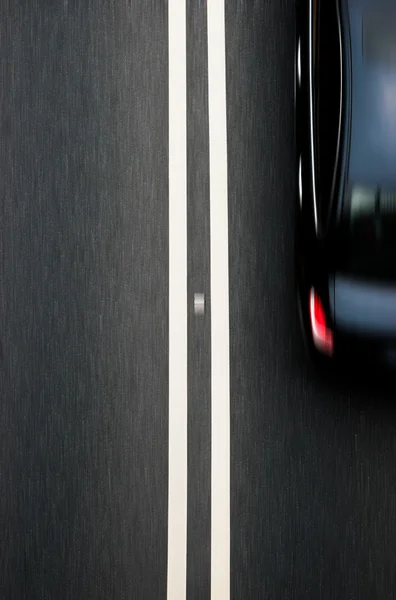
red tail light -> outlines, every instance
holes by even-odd
[[[333,354],[334,345],[333,332],[327,327],[325,312],[320,298],[314,289],[311,287],[310,296],[310,317],[313,340],[316,347],[320,351],[329,355]]]

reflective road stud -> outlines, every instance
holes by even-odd
[[[195,293],[194,296],[194,313],[197,315],[203,315],[205,311],[205,295],[201,293]]]

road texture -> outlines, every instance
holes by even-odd
[[[160,0],[20,1],[0,3],[0,170],[1,174],[0,235],[0,598],[38,600],[165,599],[167,586],[168,418],[168,4]],[[230,571],[232,600],[382,600],[396,598],[396,458],[394,388],[318,376],[304,358],[293,294],[293,234],[296,177],[293,160],[293,99],[294,3],[283,0],[226,0],[229,248],[231,463]],[[209,194],[208,78],[206,2],[187,0],[187,16],[188,407],[187,599],[210,598],[211,390],[210,234]],[[193,315],[193,293],[206,293],[206,315]]]
[[[0,17],[1,95],[0,129],[1,201],[1,340],[2,348],[0,422],[1,481],[0,598],[26,599],[161,598],[166,594],[167,429],[167,109],[166,8],[160,3],[133,3],[86,0],[82,2],[3,2]]]

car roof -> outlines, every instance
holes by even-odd
[[[396,187],[396,5],[388,0],[342,0],[348,9],[351,56],[351,111],[348,179],[352,183],[369,186]]]

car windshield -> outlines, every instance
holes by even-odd
[[[372,63],[394,66],[396,65],[396,42],[395,38],[396,18],[396,11],[394,6],[390,5],[385,8],[381,6],[379,11],[376,6],[365,12],[363,20],[363,52],[365,59]]]
[[[347,201],[344,206],[343,224],[344,250],[347,270],[361,276],[396,280],[396,190],[379,187],[368,187],[360,185],[352,185],[347,196]]]

